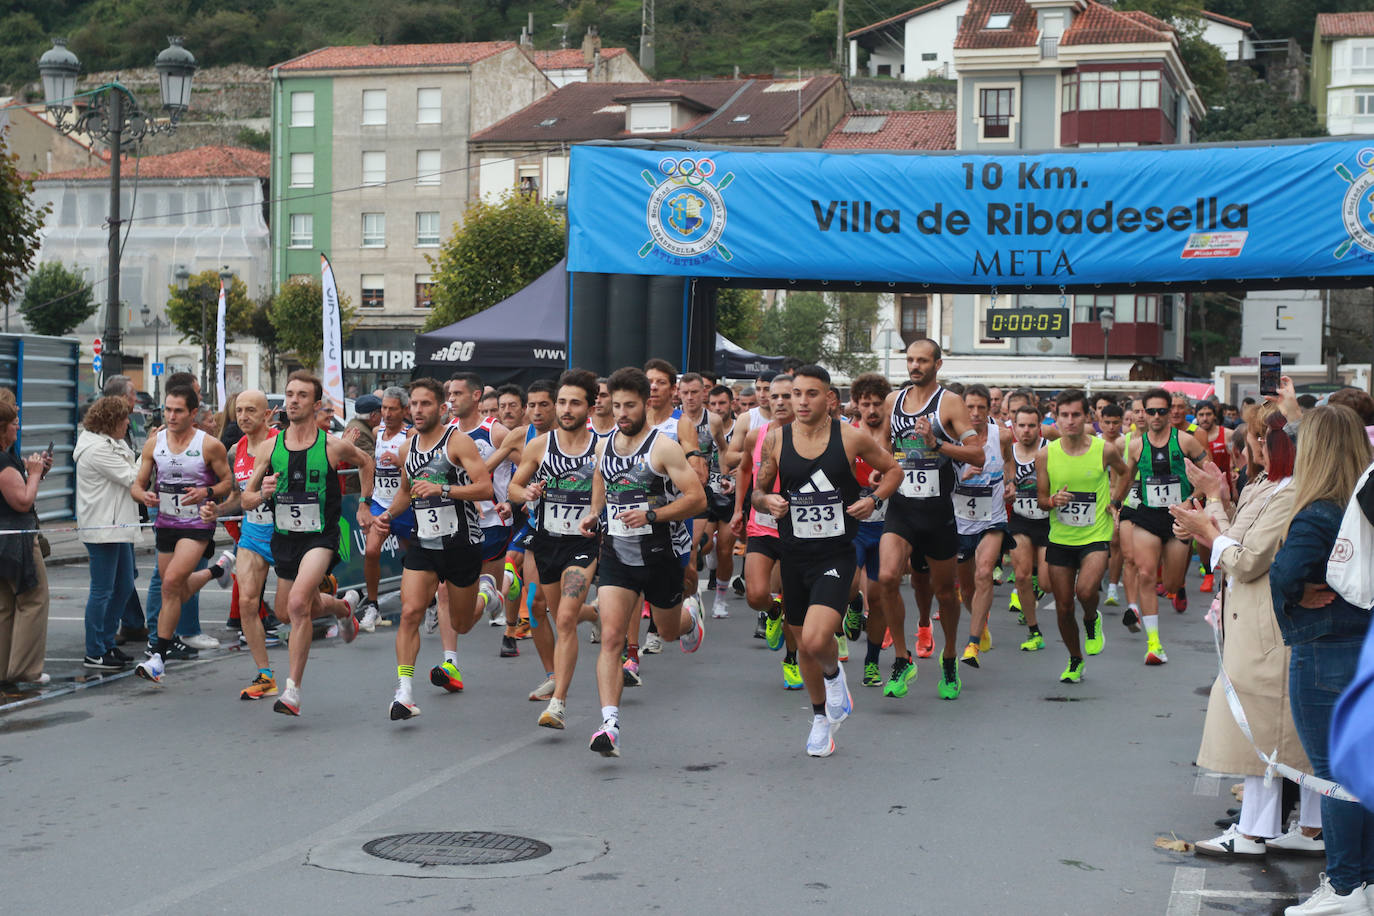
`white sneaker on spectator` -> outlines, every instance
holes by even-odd
[[[1315,837],[1309,837],[1303,834],[1300,826],[1295,825],[1291,830],[1280,836],[1266,841],[1266,846],[1269,850],[1291,854],[1313,856],[1324,856],[1325,849],[1323,837],[1319,834]]]
[[[1318,887],[1311,896],[1301,903],[1284,909],[1285,916],[1369,916],[1370,910],[1367,900],[1367,887],[1357,888],[1347,895],[1338,895],[1324,871],[1320,876]]]
[[[198,650],[218,649],[222,646],[218,640],[204,633],[201,633],[186,637],[182,637],[181,641],[186,645]]]
[[[1240,832],[1236,825],[1231,825],[1219,836],[1195,844],[1195,850],[1198,855],[1222,858],[1261,858],[1265,856],[1266,844],[1263,839],[1250,839]]]

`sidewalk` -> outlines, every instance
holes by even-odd
[[[76,520],[50,520],[40,524],[51,547],[51,555],[44,561],[48,567],[84,564],[90,559],[80,538],[80,532],[70,531],[55,531],[50,529],[71,528],[76,526]],[[144,532],[135,543],[135,557],[151,557],[153,553],[152,536]],[[142,529],[146,532],[152,529]]]

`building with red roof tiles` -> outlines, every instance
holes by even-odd
[[[825,149],[918,150],[955,150],[957,113],[953,110],[893,111],[864,110],[849,112],[826,138],[821,147]]]
[[[299,276],[319,277],[321,251],[330,256],[338,287],[358,305],[362,321],[348,349],[408,351],[429,309],[430,268],[425,255],[433,255],[469,207],[468,144],[470,137],[553,91],[554,85],[525,49],[513,41],[320,48],[271,68],[272,104],[273,255],[272,272],[275,285]],[[368,389],[399,377],[371,371],[349,379]],[[345,352],[345,365],[357,364],[356,354]]]
[[[156,355],[172,371],[186,370],[200,374],[200,347],[182,343],[169,331],[164,310],[180,267],[193,274],[229,268],[255,298],[271,291],[271,247],[267,211],[270,159],[267,153],[238,147],[207,146],[161,155],[122,158],[121,200],[123,251],[120,264],[119,297],[127,306],[122,322],[125,372],[144,390],[153,390],[152,364]],[[109,164],[46,173],[34,177],[34,200],[52,209],[40,233],[39,263],[56,261],[75,266],[95,282],[104,284],[108,256]],[[226,365],[231,390],[267,385],[260,377],[261,347],[253,338],[241,337],[228,346]],[[103,323],[103,309],[72,333],[83,338],[98,336]],[[160,328],[148,324],[160,320]]]
[[[1309,98],[1330,135],[1364,134],[1374,132],[1374,12],[1348,12],[1344,13],[1320,13],[1316,18],[1311,58]]]
[[[650,78],[624,47],[602,48],[598,32],[590,26],[580,48],[566,48],[551,50],[527,50],[534,62],[556,87],[560,88],[573,82],[648,82]]]
[[[76,135],[67,135],[57,130],[42,104],[26,105],[13,98],[0,97],[0,132],[4,135],[5,151],[18,157],[17,166],[21,174],[30,177],[55,170],[76,168],[100,162],[102,156]]]
[[[970,0],[933,0],[891,17],[848,31],[850,76],[886,77],[914,81],[933,77],[953,78],[953,42]],[[862,68],[859,62],[864,53],[868,56]]]

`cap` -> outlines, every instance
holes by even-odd
[[[355,402],[355,415],[367,415],[372,413],[381,409],[382,405],[382,401],[374,395],[369,394],[359,397]]]

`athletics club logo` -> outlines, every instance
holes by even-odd
[[[664,158],[658,164],[659,177],[648,169],[641,170],[641,176],[653,190],[647,202],[646,222],[651,237],[637,252],[642,259],[656,249],[665,260],[687,264],[697,264],[705,262],[715,250],[728,262],[734,256],[720,241],[726,222],[726,210],[721,192],[735,179],[732,172],[725,173],[718,182],[712,182],[717,167],[710,158]]]
[[[1374,203],[1374,147],[1361,148],[1356,157],[1356,162],[1362,170],[1354,176],[1344,163],[1339,163],[1334,167],[1337,174],[1348,183],[1341,207],[1342,221],[1349,237],[1334,250],[1334,257],[1341,260],[1355,244],[1369,252],[1374,252],[1374,206],[1361,211],[1361,205]]]

